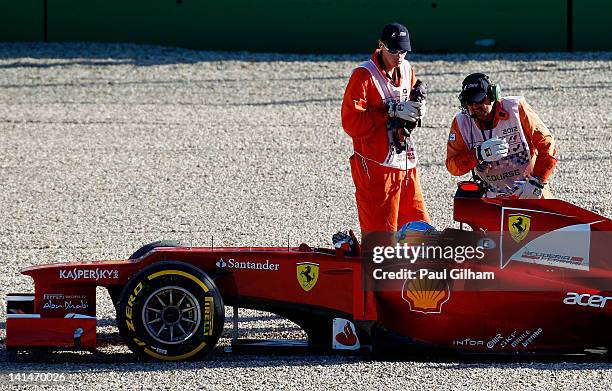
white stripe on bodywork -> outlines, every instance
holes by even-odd
[[[29,296],[31,295],[26,296],[25,295],[21,296],[6,296],[6,302],[13,301],[20,301],[18,302],[27,301],[34,301],[35,297],[34,295]]]
[[[14,318],[39,318],[41,317],[40,314],[7,314],[7,319]]]

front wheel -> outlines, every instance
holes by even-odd
[[[131,350],[142,358],[164,361],[193,360],[200,358],[214,348],[223,330],[224,316],[224,305],[220,294],[214,282],[202,271],[188,264],[171,261],[164,261],[149,266],[140,271],[128,282],[121,295],[118,305],[117,321],[121,335]]]

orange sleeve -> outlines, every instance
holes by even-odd
[[[353,72],[350,78],[344,94],[341,112],[342,125],[345,132],[353,138],[365,137],[371,134],[375,129],[375,123],[372,113],[372,109],[368,103],[367,96],[368,88],[375,88],[371,80],[370,74],[368,70],[364,68],[358,67]]]
[[[446,165],[447,169],[452,175],[457,176],[463,175],[467,173],[477,165],[476,151],[468,149],[460,131],[457,121],[457,116],[453,120],[447,143],[447,150]]]
[[[538,115],[528,103],[523,98],[519,102],[519,115],[526,139],[532,149],[537,151],[537,155],[532,174],[543,182],[546,182],[552,173],[557,163],[555,144],[553,136],[549,129],[546,127]]]

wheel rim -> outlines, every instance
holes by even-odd
[[[146,330],[151,337],[159,342],[166,344],[178,344],[187,340],[195,334],[201,322],[201,315],[200,306],[195,296],[187,290],[181,287],[175,286],[163,287],[153,292],[147,299],[144,305],[142,314],[143,322]]]

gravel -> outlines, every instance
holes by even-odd
[[[91,259],[124,259],[142,244],[163,239],[177,239],[197,245],[231,245],[294,245],[305,242],[315,246],[330,246],[332,233],[358,226],[348,159],[352,151],[350,139],[342,131],[339,112],[343,92],[351,70],[369,54],[332,56],[199,52],[165,47],[104,44],[1,44],[0,49],[0,201],[3,217],[0,222],[0,297],[9,292],[32,291],[32,282],[17,271],[30,264]],[[138,363],[119,339],[111,303],[104,291],[98,290],[99,350],[95,353],[37,353],[10,361],[4,349],[0,350],[0,383],[16,372],[68,372],[68,383],[33,383],[40,388],[85,387],[92,389],[126,388],[205,389],[406,389],[611,389],[612,366],[607,362],[587,361],[460,360],[430,357],[393,361],[371,361],[368,357],[336,356],[273,356],[224,353],[229,341],[226,335],[211,360],[193,363]],[[455,181],[444,169],[445,144],[451,118],[458,108],[457,95],[462,78],[469,73],[484,70],[499,84],[506,95],[524,95],[554,132],[561,160],[551,182],[556,196],[611,218],[612,214],[612,188],[607,169],[612,159],[612,53],[411,55],[418,76],[430,83],[429,114],[416,134],[425,199],[434,222],[439,228],[454,226],[451,210]],[[304,334],[292,323],[263,312],[242,310],[241,337],[304,338]],[[6,336],[3,307],[0,338]],[[8,385],[27,388],[33,385],[13,382]]]

